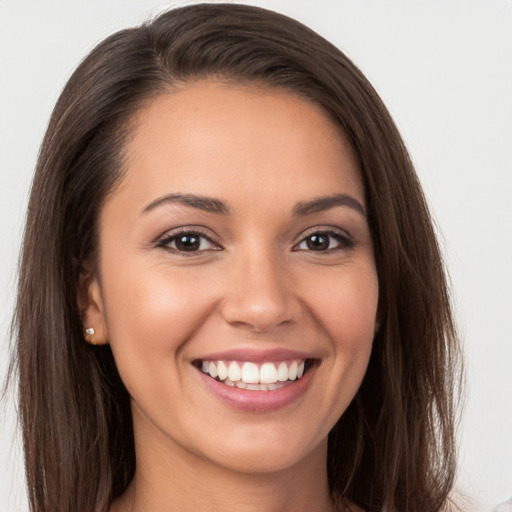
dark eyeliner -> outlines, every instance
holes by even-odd
[[[345,249],[350,249],[354,247],[355,245],[355,241],[353,238],[346,234],[342,234],[337,232],[331,231],[333,232],[326,232],[326,233],[342,243],[343,244]]]
[[[181,256],[197,256],[208,251],[216,251],[222,249],[217,241],[216,241],[209,235],[204,232],[200,229],[195,227],[188,228],[189,227],[177,228],[173,231],[169,231],[157,238],[155,247],[163,249],[168,252],[174,254],[178,254]],[[216,247],[212,249],[191,251],[184,251],[169,247],[169,244],[183,235],[194,235],[198,237],[203,238]]]
[[[329,227],[324,228],[320,227],[315,227],[303,233],[298,243],[294,245],[294,250],[302,250],[307,251],[304,249],[297,249],[308,237],[315,235],[322,235],[331,237],[337,241],[341,246],[321,251],[315,251],[311,250],[310,252],[316,252],[319,254],[330,254],[338,252],[350,250],[354,248],[356,244],[356,240],[351,235],[345,231],[337,228]]]

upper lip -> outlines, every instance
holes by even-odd
[[[211,360],[234,361],[263,362],[270,362],[290,360],[296,359],[301,360],[311,359],[315,357],[310,353],[281,348],[269,349],[264,350],[258,349],[243,349],[239,348],[230,350],[211,353],[195,358],[195,360]]]

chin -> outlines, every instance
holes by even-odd
[[[230,470],[242,473],[272,473],[285,471],[302,463],[310,464],[312,460],[318,460],[325,461],[327,454],[327,435],[319,440],[312,440],[310,436],[298,436],[293,434],[289,427],[277,433],[271,431],[265,427],[263,432],[253,433],[244,439],[239,435],[226,437],[228,442],[224,446],[220,446],[208,458],[218,465]]]

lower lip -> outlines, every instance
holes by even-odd
[[[275,390],[261,391],[248,390],[226,385],[208,376],[197,368],[200,377],[211,393],[227,405],[238,410],[253,412],[272,412],[283,408],[291,404],[304,395],[315,371],[317,366],[313,365],[301,378],[293,382]]]

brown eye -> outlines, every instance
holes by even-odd
[[[171,234],[164,237],[160,242],[158,246],[175,253],[192,253],[196,252],[200,253],[204,251],[218,250],[221,248],[207,237],[199,232],[189,231],[185,232],[183,231],[177,234]]]
[[[349,236],[337,232],[319,231],[311,234],[304,238],[298,245],[296,250],[304,251],[329,252],[344,249],[348,249],[354,246],[354,241]]]
[[[186,234],[178,236],[175,240],[176,249],[182,251],[197,251],[200,247],[200,241],[201,243],[200,237],[194,234]]]
[[[321,251],[329,249],[330,240],[329,239],[329,235],[321,233],[311,235],[305,239],[306,245],[309,250],[317,251]]]

